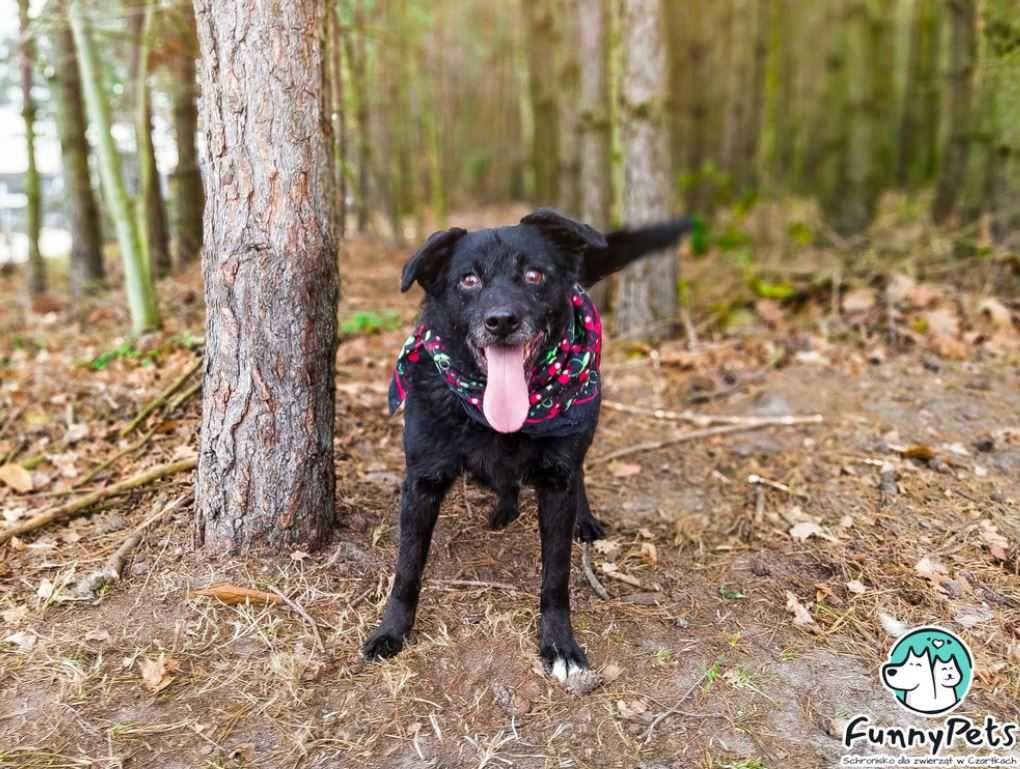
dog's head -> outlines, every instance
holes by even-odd
[[[493,404],[491,415],[487,403],[486,414],[492,426],[522,424],[527,411],[527,382],[536,359],[549,340],[560,339],[571,313],[570,291],[577,282],[588,287],[646,253],[673,245],[689,226],[686,219],[651,227],[603,234],[589,226],[546,208],[525,216],[518,225],[470,232],[457,227],[434,233],[404,267],[400,289],[407,292],[416,281],[426,290],[424,320],[443,338],[451,354],[489,379],[485,399]]]

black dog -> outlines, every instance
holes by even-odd
[[[399,550],[393,587],[380,625],[366,640],[362,651],[369,660],[398,653],[414,622],[422,575],[441,502],[454,480],[466,471],[494,490],[499,499],[489,518],[490,528],[502,529],[518,516],[518,495],[522,483],[536,487],[542,560],[540,656],[559,679],[588,666],[586,656],[574,639],[569,616],[569,577],[572,534],[587,542],[603,536],[603,528],[588,507],[582,464],[597,427],[600,392],[598,369],[602,335],[598,314],[583,290],[645,254],[671,246],[690,228],[686,219],[643,228],[604,234],[551,210],[541,209],[525,217],[519,225],[471,232],[456,228],[434,233],[403,269],[401,291],[419,282],[426,293],[420,324],[403,349],[391,387],[391,410],[406,400],[404,442],[407,469],[401,496]]]

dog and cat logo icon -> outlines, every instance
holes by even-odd
[[[962,704],[969,690],[973,674],[973,659],[969,649],[960,637],[940,627],[924,626],[912,630],[901,637],[889,652],[888,661],[881,667],[881,677],[884,687],[891,692],[902,707],[915,714],[932,718],[946,715]]]

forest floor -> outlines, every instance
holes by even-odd
[[[746,291],[746,269],[721,252],[690,260],[687,276],[701,338],[691,350],[683,339],[653,348],[610,338],[604,369],[606,406],[587,472],[593,508],[610,532],[592,554],[609,600],[598,598],[582,575],[575,547],[574,628],[603,682],[582,696],[567,692],[536,663],[538,540],[532,497],[508,531],[486,531],[487,492],[458,483],[443,507],[426,578],[414,641],[394,660],[369,665],[359,657],[360,644],[381,613],[393,559],[397,494],[402,471],[401,420],[386,415],[385,394],[392,363],[417,308],[395,289],[405,250],[354,239],[343,254],[345,339],[338,352],[336,439],[338,530],[323,552],[212,560],[191,548],[190,500],[155,523],[129,558],[123,579],[96,590],[78,588],[145,518],[191,491],[190,472],[104,500],[89,515],[39,529],[4,546],[0,568],[0,767],[402,767],[802,769],[839,765],[845,719],[864,712],[879,724],[931,725],[900,710],[877,675],[898,627],[937,623],[964,636],[975,655],[976,681],[961,714],[1020,721],[1020,349],[1017,304],[963,270],[940,281],[858,270],[827,289],[758,285],[758,298],[723,307],[720,297]],[[200,398],[173,399],[125,438],[120,434],[140,410],[199,360],[202,324],[198,268],[161,281],[166,331],[127,344],[119,295],[99,297],[79,308],[0,306],[0,460],[0,507],[6,524],[196,451]],[[768,427],[641,449],[705,425],[707,416],[772,418],[818,414],[820,423]],[[233,604],[191,592],[219,582],[261,591],[252,601]],[[0,277],[0,297],[20,291],[13,276]],[[825,255],[799,253],[819,272]],[[133,445],[94,478],[89,471]],[[653,413],[654,408],[688,413],[686,420]]]

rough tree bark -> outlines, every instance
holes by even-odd
[[[359,233],[367,232],[370,221],[370,190],[373,159],[367,84],[368,71],[367,28],[365,15],[364,0],[352,0],[353,29],[342,29],[343,42],[350,72],[351,99],[354,104],[354,115],[357,128],[357,169],[355,194],[356,228]]]
[[[621,110],[620,123],[624,170],[623,219],[630,226],[667,218],[671,212],[671,189],[668,134],[663,107],[668,78],[661,0],[620,0],[620,31],[623,54],[620,91]],[[668,250],[635,263],[620,273],[615,307],[616,329],[620,335],[662,338],[672,333],[678,310],[678,261],[674,250]]]
[[[335,229],[337,238],[342,240],[346,231],[347,195],[347,176],[345,172],[345,165],[347,161],[347,136],[346,115],[344,101],[344,68],[343,43],[341,36],[338,11],[336,0],[327,3],[327,46],[329,58],[330,112],[333,132],[332,159],[336,197],[335,211],[336,217]]]
[[[173,128],[178,157],[177,165],[172,177],[174,207],[173,236],[174,249],[177,264],[182,265],[195,261],[201,253],[203,223],[204,193],[197,144],[198,116],[198,91],[196,75],[196,62],[198,51],[194,15],[190,5],[184,5],[174,17],[181,48],[171,63],[172,85],[170,89]]]
[[[556,59],[557,45],[556,15],[552,0],[525,0],[525,6],[528,35],[528,89],[533,121],[531,160],[534,187],[533,194],[534,202],[539,205],[556,205],[558,200],[558,175],[560,151],[557,95],[559,84],[552,68]]]
[[[50,82],[55,105],[71,239],[70,268],[69,272],[71,292],[75,298],[83,295],[102,282],[105,277],[102,249],[101,220],[92,185],[89,164],[89,148],[86,136],[86,116],[81,94],[82,86],[73,37],[70,28],[65,22],[66,0],[58,5],[60,23],[54,25],[52,35],[53,63],[53,75]]]
[[[203,269],[207,312],[201,441],[196,487],[196,543],[218,553],[265,547],[321,546],[333,526],[335,475],[333,459],[337,277],[329,123],[323,80],[323,4],[317,0],[194,0],[202,58],[203,123],[208,151]]]
[[[35,142],[35,126],[36,110],[32,93],[35,44],[30,27],[29,0],[18,0],[20,39],[18,54],[22,97],[22,117],[24,122],[26,159],[25,192],[27,201],[25,225],[28,243],[28,290],[30,295],[38,295],[46,290],[46,272],[39,245],[41,226],[41,194],[40,181],[36,163]]]

